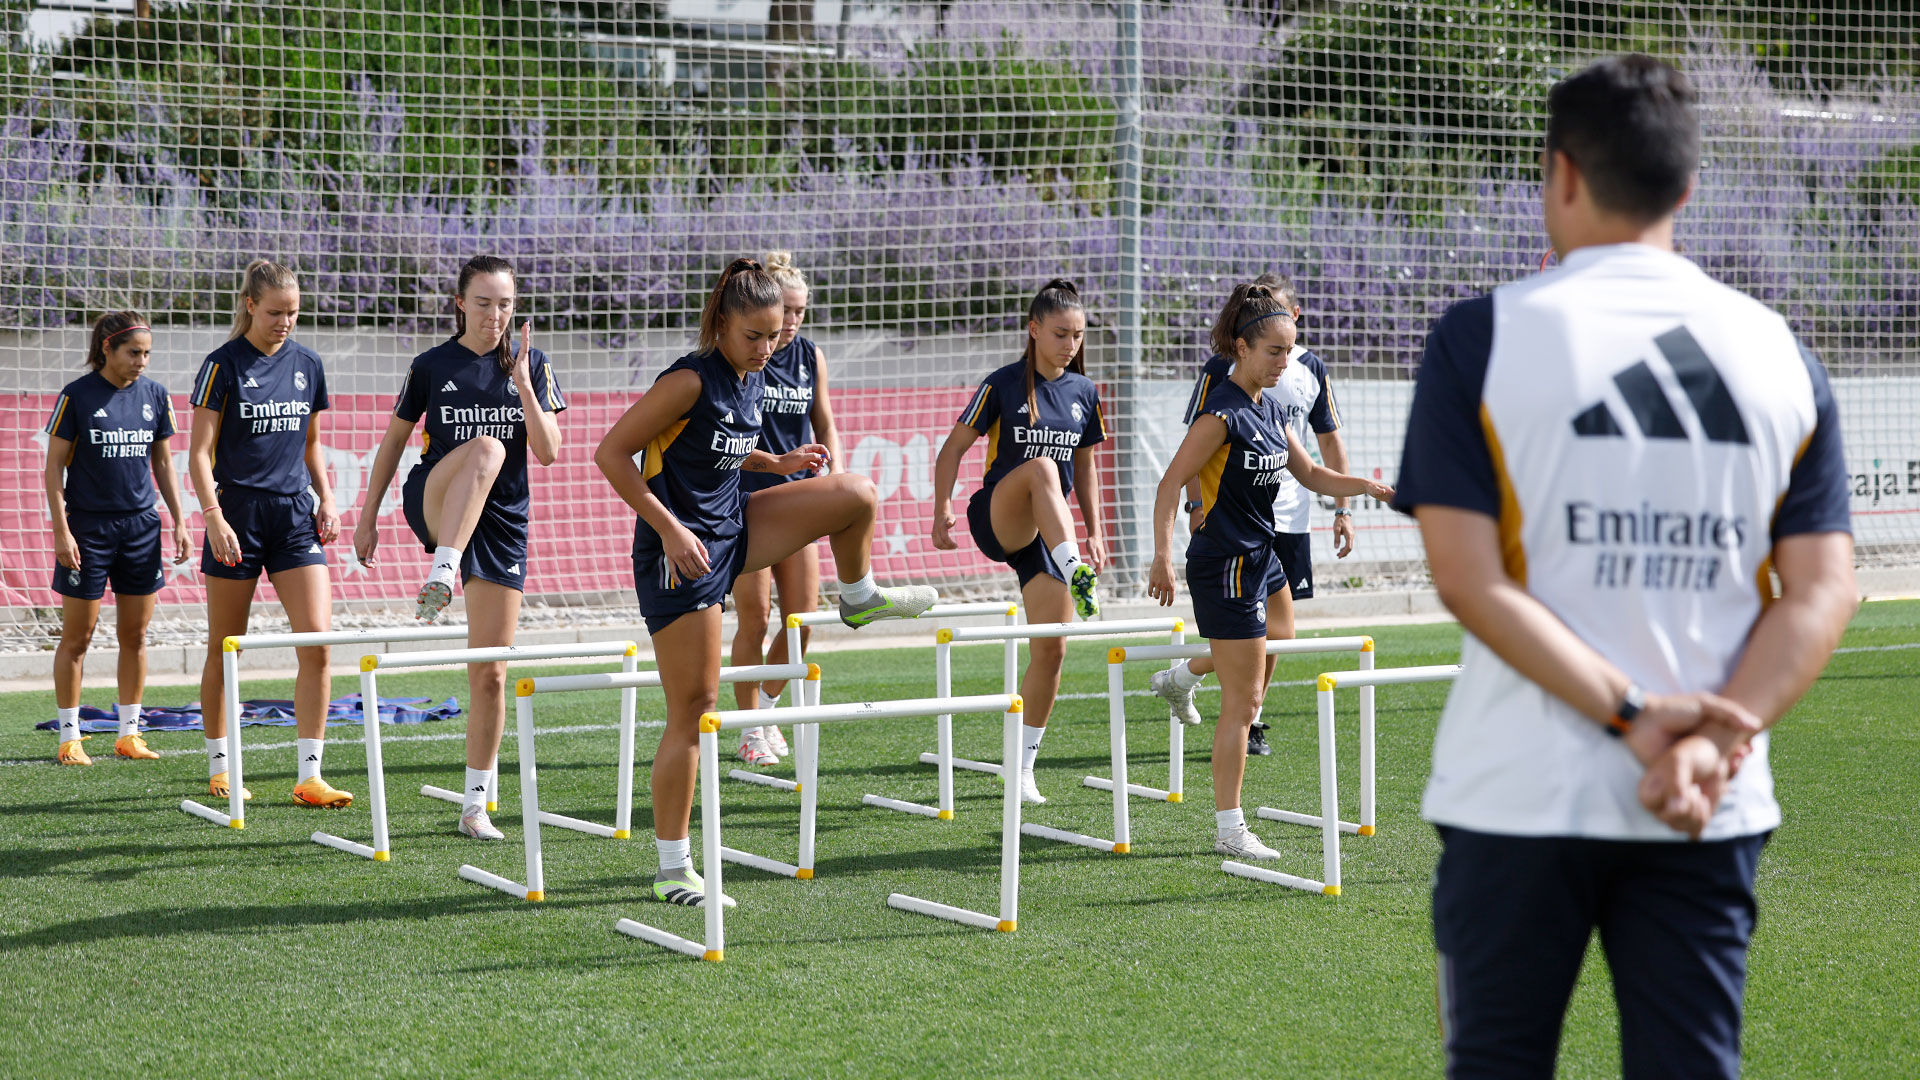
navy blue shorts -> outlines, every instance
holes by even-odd
[[[1022,589],[1030,580],[1043,574],[1065,583],[1067,577],[1054,560],[1050,551],[1038,535],[1026,546],[1010,554],[1003,549],[994,535],[990,514],[992,488],[981,488],[969,501],[967,512],[968,527],[978,549],[988,558],[1009,565],[1015,572]]]
[[[1277,533],[1271,546],[1280,566],[1280,572],[1289,582],[1291,595],[1294,600],[1310,599],[1314,595],[1312,573],[1311,534]]]
[[[685,580],[674,570],[663,552],[635,550],[632,554],[636,592],[640,609],[649,633],[657,633],[684,614],[722,604],[744,567],[749,540],[743,523],[742,532],[729,539],[701,538],[707,550],[710,571],[697,579]]]
[[[528,521],[522,516],[507,512],[490,500],[484,506],[462,556],[460,567],[461,580],[477,579],[523,592],[528,558]],[[431,555],[437,548],[424,516],[424,490],[430,469],[416,467],[409,474],[402,488],[404,518],[425,551]]]
[[[1756,921],[1754,880],[1766,834],[1702,843],[1498,836],[1444,826],[1432,902],[1442,1029],[1448,1077],[1552,1077],[1563,1020],[1592,932],[1598,928],[1619,1011],[1623,1078],[1737,1078],[1740,1067],[1740,1035],[1747,952]]]
[[[125,515],[113,515],[68,511],[68,526],[80,551],[81,567],[77,570],[56,566],[52,579],[52,589],[62,596],[88,600],[100,600],[109,582],[116,596],[142,596],[154,594],[165,584],[160,517],[156,509]]]
[[[316,503],[312,494],[306,491],[293,495],[278,495],[245,488],[221,487],[217,496],[224,519],[235,534],[240,548],[240,564],[230,567],[215,560],[210,544],[203,540],[202,573],[208,576],[237,580],[249,580],[308,565],[327,565],[327,558],[318,537],[315,517]]]
[[[1271,549],[1230,557],[1188,555],[1187,576],[1198,635],[1206,639],[1235,640],[1267,637],[1267,598],[1286,586],[1284,571]]]

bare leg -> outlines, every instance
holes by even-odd
[[[1220,674],[1221,704],[1212,750],[1212,774],[1217,811],[1239,808],[1251,724],[1258,714],[1264,694],[1263,666],[1265,641],[1259,638],[1237,640],[1214,639],[1209,645]]]
[[[1058,468],[1052,459],[1036,458],[1014,469],[994,487],[990,508],[992,525],[996,541],[1008,552],[1018,551],[1030,544],[1037,535],[1050,550],[1074,537],[1071,513],[1061,486]]]
[[[208,575],[206,579],[207,611],[209,633],[207,656],[203,666],[200,694],[205,739],[217,739],[226,735],[222,659],[222,643],[226,637],[245,634],[258,579],[237,580]]]
[[[772,573],[768,568],[740,575],[733,584],[737,627],[731,650],[731,663],[735,666],[757,665],[763,663],[763,651],[770,614]],[[733,685],[738,709],[757,708],[757,684],[741,682]],[[776,647],[784,654],[784,633],[776,633]]]
[[[652,637],[667,708],[666,726],[651,769],[651,783],[655,836],[663,841],[687,838],[698,768],[698,726],[700,715],[715,708],[721,652],[721,609],[716,606],[680,616]]]
[[[84,659],[97,623],[102,601],[63,597],[61,638],[55,652],[53,670],[57,708],[76,708],[81,705]]]
[[[465,549],[484,509],[487,497],[505,460],[505,447],[500,441],[489,436],[482,436],[464,443],[434,465],[427,478],[422,497],[423,515],[435,545]]]
[[[270,579],[288,615],[292,630],[297,633],[322,632],[331,629],[331,597],[329,568],[323,564],[291,568],[271,575]],[[304,646],[296,649],[297,670],[295,692],[296,731],[300,739],[324,739],[331,684],[329,646]]]
[[[868,575],[877,493],[871,480],[863,475],[843,473],[811,478],[756,492],[749,498],[746,511],[749,538],[743,574],[774,565],[824,537],[833,551],[837,573],[841,581],[856,581]]]
[[[139,704],[143,695],[148,669],[146,645],[147,631],[157,605],[157,593],[141,596],[116,596],[116,631],[119,648],[117,704]]]
[[[496,760],[504,726],[506,663],[468,664],[470,691],[470,709],[466,737],[466,765],[474,769],[492,769]],[[469,628],[468,648],[482,648],[513,645],[523,593],[517,590],[471,577],[465,582],[466,610]]]
[[[778,592],[781,620],[776,630],[774,641],[767,655],[767,663],[777,665],[790,663],[785,628],[787,616],[817,611],[819,605],[820,563],[817,546],[810,544],[773,567],[772,572]],[[771,697],[779,697],[786,685],[785,679],[761,683],[761,689]],[[803,660],[810,642],[811,627],[802,626],[800,630],[802,656],[791,660]]]
[[[1020,686],[1023,703],[1023,723],[1028,727],[1046,728],[1058,691],[1065,651],[1065,638],[1036,638],[1029,641],[1029,661]],[[1055,578],[1043,574],[1034,576],[1022,589],[1022,602],[1030,622],[1039,623],[1071,621],[1073,614],[1072,601],[1066,586]]]
[[[1291,640],[1295,638],[1294,611],[1290,590],[1284,587],[1267,597],[1267,640]],[[1204,656],[1187,660],[1189,669],[1195,676],[1202,676],[1216,671],[1213,658]],[[1268,656],[1266,663],[1266,679],[1270,681],[1277,657]]]

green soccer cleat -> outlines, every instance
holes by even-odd
[[[652,884],[652,888],[655,899],[667,903],[693,907],[705,907],[704,880],[688,866],[668,871],[664,870],[658,873]],[[722,895],[722,907],[738,907],[733,898]]]
[[[1097,572],[1088,564],[1083,561],[1073,564],[1068,583],[1076,612],[1083,619],[1090,619],[1099,614],[1100,608],[1095,590],[1098,578]]]
[[[863,605],[852,606],[842,597],[839,609],[841,620],[850,627],[859,628],[881,619],[902,618],[917,618],[933,606],[939,598],[936,590],[929,586],[903,586],[879,589],[877,596]]]

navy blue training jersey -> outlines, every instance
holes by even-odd
[[[59,397],[44,432],[73,444],[66,466],[65,494],[67,510],[100,514],[128,514],[153,509],[157,493],[152,479],[150,452],[153,442],[175,434],[172,409],[164,386],[141,375],[125,388],[117,388],[99,372],[91,372],[66,385]]]
[[[318,356],[295,341],[287,340],[276,354],[267,357],[242,335],[226,342],[205,358],[197,376],[191,403],[220,413],[212,476],[220,487],[236,486],[284,496],[303,492],[312,481],[303,458],[312,414],[329,408],[324,368]]]
[[[761,444],[763,378],[758,371],[742,377],[717,350],[683,356],[667,368],[660,377],[685,369],[699,375],[703,390],[688,411],[646,447],[642,474],[652,492],[681,524],[702,539],[725,539],[740,535],[744,524],[744,494],[741,484],[741,468],[749,454]],[[658,553],[662,547],[658,533],[643,519],[636,519],[634,551],[635,555]]]
[[[818,348],[811,340],[797,336],[788,345],[775,352],[762,372],[765,385],[761,403],[762,423],[759,449],[777,456],[787,453],[815,440],[810,415],[815,399],[818,370]],[[786,474],[742,472],[741,481],[747,491],[756,491],[806,477],[807,473]]]
[[[495,437],[504,445],[506,456],[487,498],[490,505],[526,519],[529,515],[525,416],[522,400],[510,374],[502,370],[494,354],[474,354],[455,337],[415,357],[394,409],[394,416],[407,421],[424,421],[422,467],[428,469],[460,445],[483,436]],[[531,379],[541,410],[556,413],[568,406],[553,374],[549,358],[538,348],[530,350],[529,365]]]
[[[990,490],[1013,469],[1034,458],[1051,457],[1059,467],[1063,492],[1071,494],[1075,483],[1074,451],[1101,443],[1108,437],[1096,386],[1087,376],[1068,371],[1052,382],[1036,375],[1033,390],[1039,418],[1029,415],[1025,360],[1020,360],[988,374],[958,419],[988,439],[982,490]]]
[[[1289,449],[1285,412],[1277,396],[1268,389],[1256,402],[1237,384],[1228,379],[1209,394],[1202,412],[1220,418],[1227,427],[1226,441],[1207,461],[1199,473],[1203,521],[1190,542],[1189,553],[1207,556],[1234,556],[1269,547],[1276,533],[1273,506],[1283,476],[1287,476]]]

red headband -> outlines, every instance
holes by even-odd
[[[150,331],[150,327],[143,324],[135,324],[123,328],[109,335],[103,341],[103,345],[126,333],[133,331]]]

